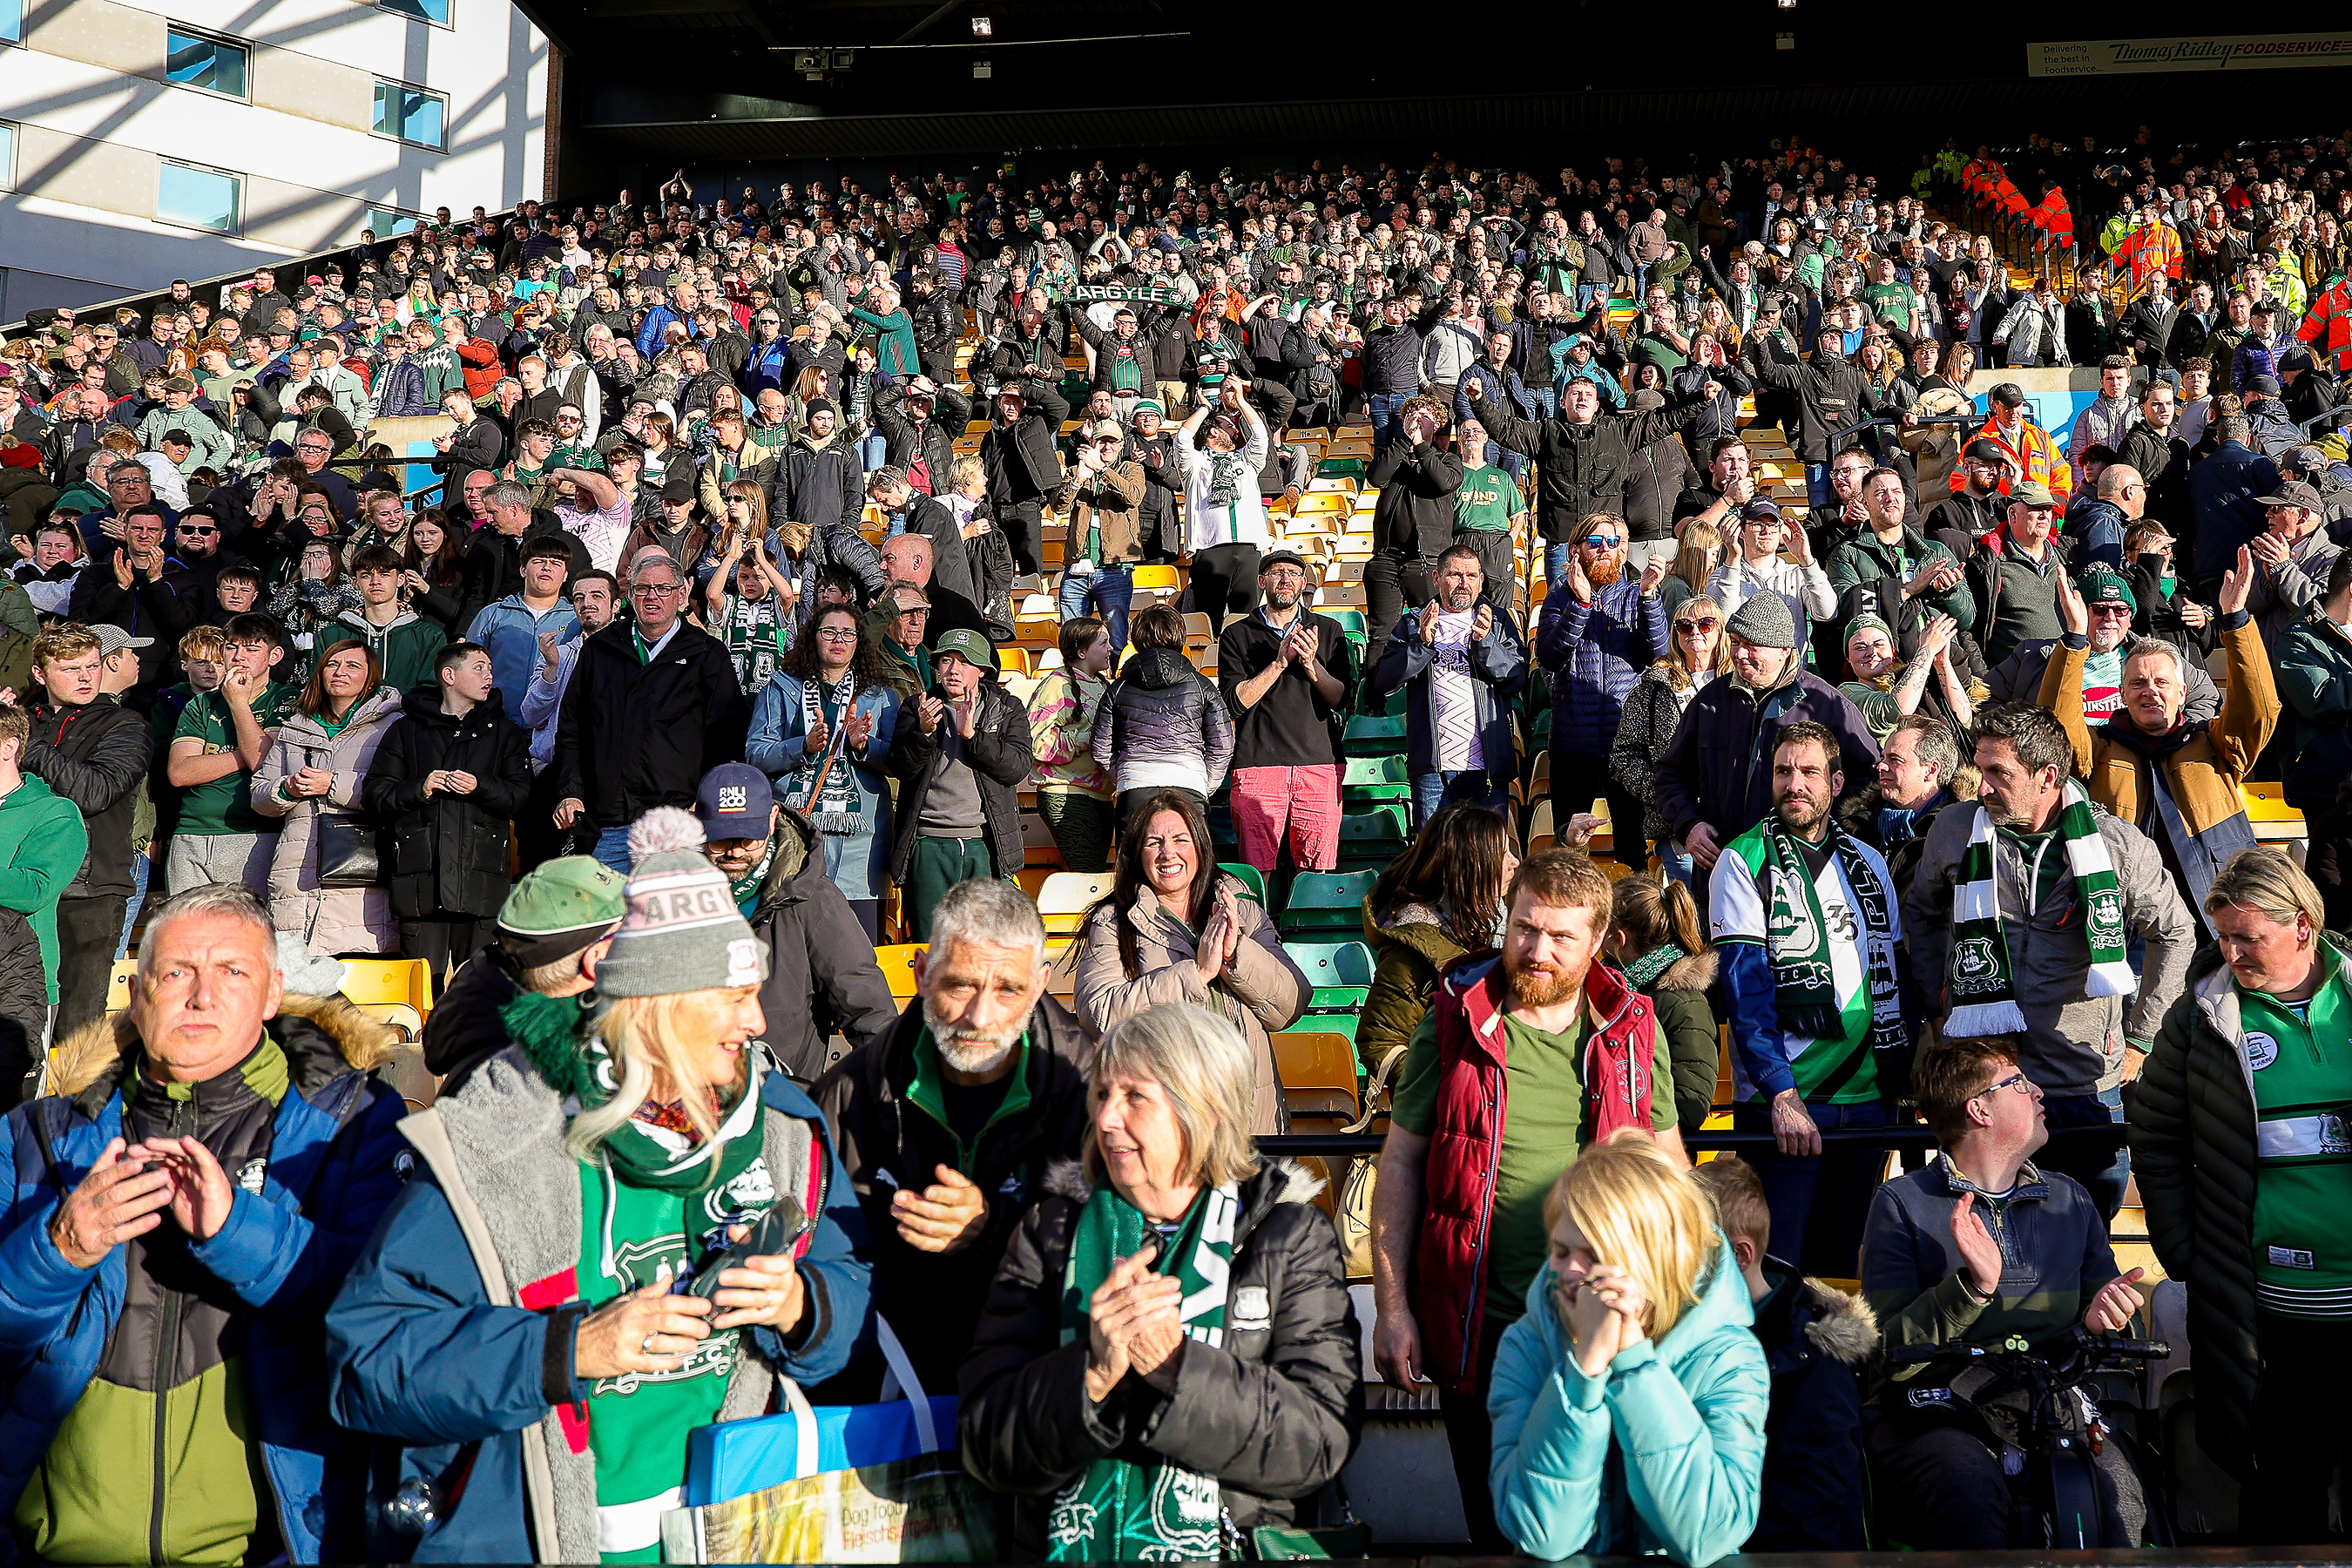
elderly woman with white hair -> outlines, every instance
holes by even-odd
[[[961,1449],[967,1469],[987,1488],[1013,1495],[1016,1547],[1057,1561],[1218,1559],[1251,1543],[1251,1533],[1303,1524],[1302,1506],[1349,1458],[1361,1421],[1359,1338],[1333,1224],[1312,1201],[1320,1184],[1287,1162],[1260,1162],[1246,1135],[1255,1066],[1239,1033],[1212,1012],[1179,1003],[1136,1014],[1103,1037],[1089,1071],[1092,1119],[1084,1167],[1064,1163],[1047,1173],[1047,1194],[1014,1232],[961,1373]]]

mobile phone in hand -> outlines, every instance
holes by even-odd
[[[744,1238],[704,1258],[685,1288],[685,1293],[712,1300],[720,1287],[720,1277],[726,1269],[745,1266],[751,1258],[765,1256],[789,1256],[793,1246],[814,1226],[796,1198],[782,1195],[761,1219],[753,1223]]]

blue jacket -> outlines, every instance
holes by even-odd
[[[394,1202],[326,1315],[331,1413],[345,1426],[391,1439],[373,1475],[370,1528],[374,1562],[593,1562],[596,1552],[593,1458],[563,1425],[593,1388],[572,1370],[571,1335],[579,1316],[561,1310],[581,1253],[582,1205],[577,1162],[562,1148],[563,1108],[516,1047],[478,1067],[459,1089],[401,1127],[420,1156],[417,1175]],[[823,1215],[801,1261],[810,1325],[796,1350],[759,1328],[737,1363],[721,1420],[765,1413],[772,1370],[811,1385],[842,1370],[861,1341],[870,1342],[869,1230],[817,1106],[782,1071],[770,1068],[760,1080],[776,1191],[800,1190],[774,1159],[784,1118],[809,1127],[822,1153],[823,1192],[808,1207]],[[503,1274],[493,1290],[476,1263],[487,1252]]]
[[[1669,620],[1659,596],[1643,597],[1637,577],[1622,576],[1616,583],[1596,590],[1591,604],[1579,604],[1563,584],[1545,600],[1539,618],[1536,658],[1547,669],[1554,671],[1551,745],[1556,754],[1576,752],[1605,756],[1614,742],[1625,702],[1645,668],[1668,654]]]
[[[691,324],[665,300],[656,303],[647,310],[636,340],[636,346],[641,358],[649,363],[660,350],[667,326],[675,321],[691,328]]]
[[[2271,459],[2235,442],[2222,442],[2213,453],[2189,469],[2187,480],[2196,522],[2193,585],[2218,579],[2234,565],[2236,552],[2268,527],[2267,510],[2257,502],[2259,497],[2276,493],[2280,477]]]
[[[260,1192],[237,1187],[226,1225],[187,1252],[243,1304],[244,1367],[278,1528],[293,1562],[360,1561],[366,1447],[330,1423],[319,1319],[396,1191],[402,1097],[370,1079],[369,1033],[329,1017],[332,1003],[289,995],[270,1030],[288,1052],[294,1082],[278,1106]],[[12,1516],[30,1477],[97,1372],[129,1290],[130,1249],[119,1245],[88,1272],[71,1266],[48,1234],[55,1213],[123,1128],[121,1082],[131,1058],[118,1054],[71,1096],[50,1095],[17,1107],[0,1124],[0,1167],[14,1176],[9,1204],[0,1221],[0,1517]],[[75,1052],[132,1038],[110,1022],[79,1032],[61,1047],[59,1071],[72,1075]],[[332,1047],[304,1048],[284,1022],[307,1002]],[[14,1560],[12,1535],[0,1529],[0,1560]]]
[[[1740,1550],[1759,1519],[1769,1382],[1765,1355],[1753,1331],[1748,1292],[1727,1243],[1722,1243],[1699,1293],[1664,1336],[1618,1353],[1601,1380],[1584,1375],[1548,1300],[1551,1270],[1539,1270],[1528,1288],[1526,1314],[1504,1331],[1493,1373],[1487,1408],[1493,1424],[1490,1481],[1497,1525],[1526,1555],[1555,1562],[1579,1553],[1663,1555],[1697,1568]]]
[[[754,398],[761,390],[789,391],[794,374],[789,359],[790,339],[781,337],[772,343],[752,345],[741,377],[747,395]]]
[[[1508,612],[1496,609],[1487,636],[1469,646],[1468,661],[1482,754],[1497,788],[1517,763],[1510,701],[1527,684],[1527,651]],[[1410,610],[1391,630],[1366,687],[1376,699],[1406,686],[1411,689],[1407,710],[1409,773],[1416,777],[1437,772],[1428,670],[1433,659],[1432,646],[1422,641],[1418,621],[1426,605]]]
[[[804,746],[803,684],[798,678],[780,671],[772,677],[756,698],[745,745],[746,760],[772,776],[781,788],[813,762]],[[887,686],[875,685],[857,694],[851,710],[871,716],[875,724],[862,758],[845,749],[869,826],[887,830],[890,806],[887,785],[889,750],[899,703],[897,692]],[[815,802],[793,801],[805,810],[815,811]]]
[[[495,688],[504,695],[509,711],[519,713],[541,661],[537,637],[543,632],[555,631],[560,644],[578,637],[580,626],[575,611],[562,599],[544,614],[534,616],[519,591],[486,606],[478,613],[467,632],[467,639],[482,645],[491,657]]]
[[[1457,424],[1478,416],[1478,406],[1468,395],[1468,387],[1474,380],[1481,384],[1486,405],[1504,409],[1520,420],[1534,421],[1544,412],[1516,371],[1507,369],[1499,374],[1482,359],[1464,373],[1454,395],[1452,414]],[[1481,454],[1477,460],[1488,460]]]
[[[2074,542],[2069,570],[2080,574],[2098,565],[2119,574],[2124,574],[2123,542],[2129,521],[2113,502],[2093,500],[2066,520],[2066,531]]]

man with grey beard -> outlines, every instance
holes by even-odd
[[[950,1390],[1007,1242],[1024,1215],[1043,1194],[1049,1166],[1081,1156],[1090,1115],[1084,1067],[1091,1052],[1076,1017],[1047,994],[1045,933],[1034,903],[1012,882],[982,879],[950,887],[933,910],[929,948],[912,958],[917,1000],[887,1034],[845,1057],[819,1080],[814,1090],[871,1227],[876,1307],[898,1332],[928,1392]]]

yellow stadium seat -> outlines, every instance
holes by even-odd
[[[926,951],[920,944],[878,946],[874,949],[875,959],[890,988],[892,996],[902,1003],[916,996],[917,989],[912,963],[914,956]]]
[[[109,1014],[126,1011],[130,1005],[130,982],[138,970],[135,957],[115,961],[110,971],[105,1009]]]
[[[1176,567],[1169,564],[1146,564],[1136,566],[1131,572],[1131,586],[1136,589],[1181,589],[1182,583]]]
[[[355,959],[347,961],[342,994],[362,1011],[408,1032],[410,1039],[418,1037],[433,1006],[433,979],[430,963],[420,959]]]
[[[1112,872],[1081,873],[1063,871],[1048,878],[1034,898],[1049,937],[1076,935],[1087,910],[1110,891],[1114,879]]]
[[[1348,1037],[1336,1033],[1294,1031],[1272,1036],[1277,1074],[1293,1119],[1344,1123],[1354,1120],[1358,1110],[1356,1055]]]

